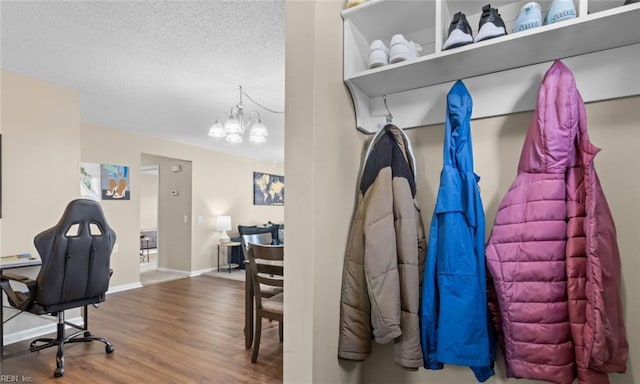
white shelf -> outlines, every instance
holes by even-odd
[[[621,72],[628,69],[627,77],[619,89],[608,89],[601,93],[602,98],[622,97],[640,93],[637,64],[640,59],[640,3],[620,7],[611,1],[579,1],[579,17],[570,20],[445,51],[439,51],[447,29],[451,6],[482,8],[479,2],[435,1],[410,2],[386,0],[372,0],[364,5],[342,12],[345,23],[345,82],[350,89],[356,110],[358,129],[371,133],[376,131],[384,121],[385,112],[381,104],[381,96],[386,94],[392,114],[400,119],[403,129],[442,122],[444,118],[444,102],[428,100],[435,98],[444,99],[450,83],[462,78],[469,88],[475,88],[474,99],[490,96],[495,90],[485,89],[501,82],[499,77],[485,75],[506,71],[505,80],[517,82],[506,86],[514,89],[503,96],[519,99],[523,97],[522,92],[536,93],[538,84],[531,90],[532,83],[548,65],[541,67],[535,64],[548,63],[556,59],[569,59],[577,79],[581,70],[593,75],[593,67],[601,69],[596,76],[602,76],[605,83],[615,83]],[[369,42],[375,38],[389,39],[393,33],[406,33],[428,49],[426,54],[414,60],[390,65],[371,70],[365,69]],[[478,102],[474,109],[475,118],[502,114],[533,108],[536,104],[516,106],[505,101],[502,105],[478,110]],[[509,31],[522,2],[495,2],[509,11],[503,17]],[[625,62],[619,64],[617,56],[598,54],[603,51],[621,47],[627,47],[612,52],[616,55],[627,56]],[[412,19],[402,19],[407,15],[422,15],[421,25],[412,27]],[[479,15],[470,15],[470,24],[478,23]],[[591,101],[599,99],[597,90],[592,93]],[[388,19],[389,23],[376,22],[377,17]],[[374,26],[384,24],[384,28],[377,32]],[[402,28],[394,30],[394,23],[401,23]],[[442,107],[441,114],[433,108]],[[523,90],[518,95],[517,86]],[[598,12],[587,14],[590,9]],[[425,14],[433,21],[425,20]],[[395,111],[403,111],[402,116]]]

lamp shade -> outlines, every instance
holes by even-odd
[[[231,224],[231,217],[229,216],[218,216],[216,219],[216,229],[219,231],[228,231],[232,229]]]
[[[216,229],[221,232],[220,238],[219,239],[220,243],[226,243],[230,241],[230,239],[227,233],[226,232],[227,230],[231,230],[231,217],[229,216],[218,216],[216,219]]]

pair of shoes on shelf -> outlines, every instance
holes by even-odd
[[[576,11],[573,0],[553,0],[547,11],[544,22],[545,25],[547,25],[566,20],[574,18],[577,16]]]
[[[482,14],[479,23],[478,33],[474,40],[471,28],[464,13],[458,11],[454,16],[449,27],[447,39],[443,45],[442,50],[446,50],[497,37],[502,36],[507,34],[505,24],[496,8],[491,8],[489,3],[482,8]]]
[[[347,0],[345,5],[345,9],[348,9],[361,4],[367,1],[368,0]]]
[[[542,9],[539,3],[533,1],[524,5],[518,15],[512,32],[514,33],[538,27],[543,25]],[[573,0],[554,0],[549,7],[544,20],[544,24],[547,25],[566,20],[576,17],[576,11]]]
[[[375,40],[371,43],[368,58],[368,67],[371,69],[380,67],[390,63],[392,64],[417,58],[422,50],[422,47],[412,41],[407,41],[404,36],[400,34],[396,34],[391,39],[389,49],[382,40]]]
[[[449,28],[449,34],[447,39],[443,45],[443,50],[449,49],[505,35],[507,34],[505,25],[497,9],[493,8],[488,4],[483,7],[479,25],[478,33],[474,40],[471,28],[464,14],[460,12],[455,14]],[[542,11],[540,5],[534,1],[524,5],[520,11],[516,20],[512,33],[518,32],[541,26],[543,22],[542,17]],[[547,11],[543,24],[551,24],[576,17],[576,11],[573,0],[553,0]],[[637,0],[626,0],[629,1],[639,1]]]

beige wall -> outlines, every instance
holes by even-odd
[[[122,284],[139,281],[138,271],[139,235],[140,222],[139,211],[139,186],[141,159],[142,154],[178,159],[191,164],[191,209],[186,213],[191,233],[191,251],[183,249],[167,251],[161,247],[162,260],[173,260],[168,268],[191,273],[207,270],[213,266],[219,233],[215,231],[215,217],[222,214],[231,214],[233,225],[263,223],[267,221],[284,222],[284,208],[280,206],[253,206],[252,191],[252,171],[282,173],[283,168],[281,164],[267,163],[234,156],[107,127],[82,123],[82,161],[130,165],[131,202],[110,201],[108,206],[104,204],[105,211],[118,210],[111,215],[117,217],[119,228],[114,227],[118,234],[119,254],[116,261],[122,270]],[[178,212],[182,227],[185,207]],[[196,218],[203,215],[203,224],[197,224]],[[119,148],[114,154],[109,148]],[[166,188],[160,187],[162,192],[170,192]]]
[[[27,252],[37,255],[33,242],[34,235],[55,225],[60,218],[68,202],[79,197],[80,137],[80,120],[78,95],[73,91],[27,78],[2,70],[1,77],[0,132],[2,136],[2,217],[0,221],[0,254],[5,255]],[[52,324],[48,320],[35,317],[23,317],[18,321],[9,321],[5,327],[5,334],[10,341],[13,332],[27,328]],[[16,272],[35,277],[38,267],[22,269]],[[74,311],[68,317],[76,316],[79,312]]]
[[[37,254],[32,242],[35,234],[57,223],[67,203],[71,200],[79,197],[79,172],[80,162],[126,165],[130,167],[131,200],[125,201],[101,201],[108,222],[117,233],[118,251],[112,255],[111,263],[114,273],[110,283],[111,288],[139,285],[140,179],[141,154],[145,153],[181,159],[191,166],[192,186],[190,208],[187,212],[193,248],[173,251],[184,262],[176,267],[189,274],[212,269],[219,234],[214,230],[214,217],[223,214],[232,215],[233,225],[284,221],[284,208],[280,206],[253,206],[252,176],[254,171],[283,174],[283,164],[257,161],[87,123],[81,123],[78,96],[75,92],[36,80],[3,71],[1,77],[2,189],[3,216],[0,220],[0,253],[7,254],[26,252]],[[29,328],[32,324],[14,322],[6,328],[7,333]],[[197,224],[195,218],[200,214],[203,218],[203,224]],[[25,272],[35,276],[37,268]]]
[[[56,224],[69,201],[79,197],[80,137],[79,96],[73,91],[2,71],[2,112],[1,117],[2,149],[2,206],[2,254],[26,252],[36,253],[32,238],[38,233]]]
[[[191,253],[191,244],[192,230],[191,226],[192,188],[192,162],[159,156],[142,154],[142,165],[158,164],[159,171],[158,197],[159,201],[158,218],[158,268],[182,271],[191,271],[191,259],[183,256]],[[173,166],[179,167],[179,171],[172,171]]]
[[[158,194],[159,188],[158,184],[159,178],[158,174],[146,173],[141,173],[140,184],[140,226],[141,230],[155,230],[158,226]]]
[[[287,216],[287,253],[297,256],[286,259],[287,269],[297,271],[287,277],[285,343],[284,383],[427,383],[465,384],[476,382],[469,369],[449,366],[441,371],[408,372],[394,366],[391,346],[375,346],[372,356],[362,364],[338,361],[337,354],[339,307],[342,266],[351,216],[353,212],[361,157],[368,137],[356,131],[353,112],[348,93],[342,82],[342,1],[289,1],[286,10],[286,168],[288,193]],[[640,97],[634,97],[588,105],[589,128],[593,143],[604,149],[596,160],[596,166],[616,221],[622,257],[623,279],[623,296],[629,343],[632,347],[627,375],[611,375],[612,383],[623,384],[639,382],[640,354],[633,347],[640,345],[640,330],[635,325],[640,322],[640,282],[633,274],[640,269],[640,260],[636,256],[640,243],[637,229],[640,225],[640,174],[637,170],[637,144],[640,140],[640,132],[637,127],[640,116]],[[492,226],[497,205],[513,180],[522,143],[531,117],[531,112],[472,121],[476,171],[482,178],[480,182],[489,231]],[[418,173],[418,197],[426,226],[430,223],[442,162],[443,125],[408,130],[417,157]],[[534,381],[507,379],[500,357],[496,376],[489,383],[534,383]]]

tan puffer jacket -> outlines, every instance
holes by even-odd
[[[356,210],[349,236],[344,263],[342,287],[338,357],[343,359],[363,361],[368,357],[371,351],[371,338],[381,344],[393,341],[395,345],[395,362],[403,367],[415,369],[422,366],[423,360],[420,344],[419,307],[426,246],[423,224],[415,197],[416,193],[414,161],[408,138],[400,129],[392,125],[388,125],[374,137],[365,161]]]

